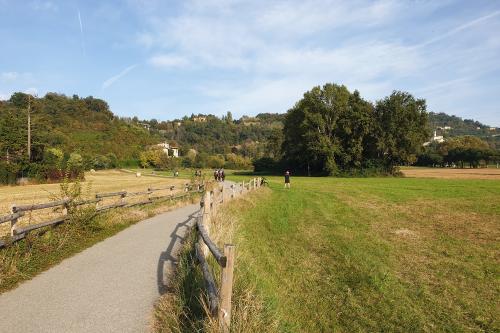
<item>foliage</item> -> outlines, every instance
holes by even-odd
[[[426,110],[426,105],[425,100],[420,99],[416,99],[410,94],[403,92],[393,92],[389,97],[377,102],[375,108],[376,144],[379,155],[390,172],[398,165],[413,164],[416,160],[416,155],[420,152],[422,145],[429,135],[427,127],[428,116]]]
[[[376,159],[382,161],[388,172],[393,173],[395,165],[413,162],[420,147],[427,137],[426,126],[427,117],[424,100],[415,100],[409,93],[395,92],[374,106],[361,98],[359,92],[350,93],[345,86],[327,84],[322,87],[315,87],[310,91],[305,93],[303,98],[285,116],[283,150],[286,163],[296,171],[309,174],[325,174],[332,175],[363,168],[365,161]]]
[[[500,160],[499,152],[490,148],[487,142],[477,137],[471,136],[465,136],[448,139],[442,143],[431,144],[425,149],[423,153],[419,155],[416,164],[420,166],[455,166],[463,168],[465,163],[469,163],[469,167],[477,168],[481,165],[487,165],[491,162],[494,162]]]
[[[123,160],[136,159],[145,146],[159,142],[160,138],[153,135],[137,124],[131,124],[117,118],[113,115],[105,101],[91,97],[81,98],[77,97],[71,98],[51,92],[40,98],[35,98],[23,93],[14,93],[8,101],[0,101],[0,162],[16,165],[2,170],[2,174],[10,173],[7,178],[12,179],[27,175],[43,180],[56,180],[63,176],[56,171],[64,168],[68,161],[78,169],[91,168],[100,169],[104,168],[115,167]],[[27,156],[27,114],[28,98],[31,108],[31,124],[32,136],[31,161]],[[0,182],[6,183],[6,177],[1,177]]]

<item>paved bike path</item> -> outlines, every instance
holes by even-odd
[[[0,332],[52,332],[145,332],[149,331],[153,306],[159,295],[165,291],[168,274],[175,259],[174,255],[189,225],[195,223],[194,219],[199,209],[199,204],[193,204],[142,221],[64,261],[13,290],[0,295]]]

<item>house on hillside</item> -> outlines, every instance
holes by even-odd
[[[179,148],[171,145],[169,144],[170,143],[164,142],[153,146],[153,148],[160,149],[168,156],[177,157],[179,157]]]
[[[196,122],[205,122],[207,121],[207,117],[205,116],[196,116],[198,117],[193,117],[193,121]]]
[[[140,125],[145,129],[147,129],[149,132],[150,128],[150,125],[147,123],[137,123]]]

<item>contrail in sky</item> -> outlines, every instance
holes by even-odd
[[[463,24],[449,31],[414,46],[411,48],[419,48],[441,40],[453,35],[454,35],[462,31],[492,18],[500,14],[500,10],[494,12],[489,14],[470,21]]]
[[[102,89],[106,89],[124,76],[132,70],[138,65],[136,64],[134,64],[124,69],[123,71],[116,75],[111,77],[103,82],[102,87]]]
[[[83,24],[82,23],[80,11],[81,10],[77,9],[78,13],[78,18],[80,27],[81,37],[81,43],[82,49],[84,56],[86,56],[86,52],[84,40]]]

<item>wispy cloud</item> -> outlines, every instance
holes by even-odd
[[[57,11],[58,9],[58,7],[54,2],[50,1],[42,1],[38,0],[32,2],[31,5],[33,9],[38,11],[42,10],[47,11]]]
[[[167,68],[184,67],[188,65],[189,63],[188,59],[184,57],[170,54],[159,54],[161,55],[156,55],[150,58],[149,61],[150,64],[156,67],[163,68]]]
[[[4,81],[13,81],[17,79],[20,75],[19,73],[15,72],[4,72],[0,74],[0,78]]]
[[[126,68],[118,74],[109,78],[103,82],[102,87],[102,89],[105,89],[109,87],[126,75],[136,67],[137,67],[137,63]]]
[[[6,100],[10,99],[11,94],[5,93],[0,92],[0,100]]]
[[[27,88],[24,92],[27,94],[31,94],[30,95],[34,96],[38,94],[38,89],[35,87],[29,87],[31,88]]]
[[[81,14],[79,9],[77,9],[79,25],[80,29],[80,34],[82,51],[84,56],[86,56],[86,50],[84,36],[83,24],[82,23]]]

